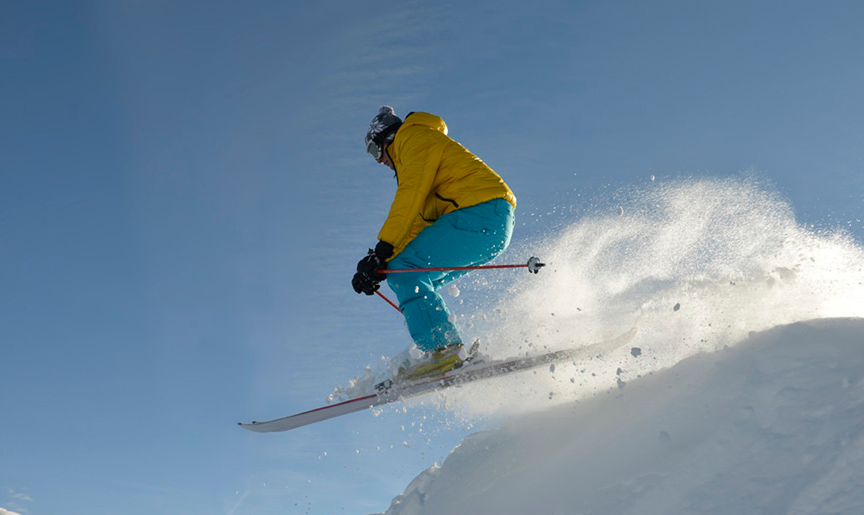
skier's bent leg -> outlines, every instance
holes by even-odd
[[[473,266],[488,262],[502,252],[509,245],[514,223],[513,208],[506,200],[498,199],[443,215],[436,223],[424,230],[390,261],[388,268],[413,268]],[[437,292],[440,287],[460,276],[466,272],[442,271],[392,274],[388,275],[388,283],[397,296],[412,338],[421,350],[430,351],[454,343],[462,343],[462,339],[457,329],[450,319],[450,314],[443,299]]]
[[[450,313],[442,297],[435,291],[430,274],[422,272],[413,273],[391,274],[388,278],[388,284],[395,293],[399,301],[410,335],[419,349],[425,351],[432,351],[444,346],[463,342],[456,327],[450,320]],[[404,252],[391,261],[391,266],[395,268],[410,267],[403,257]]]

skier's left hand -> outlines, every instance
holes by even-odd
[[[386,279],[386,275],[379,272],[379,270],[386,269],[387,265],[385,261],[372,251],[370,249],[370,253],[358,262],[357,268],[357,272],[362,274],[376,282],[380,282]]]

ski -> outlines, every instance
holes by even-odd
[[[636,327],[615,339],[582,347],[555,351],[533,356],[521,357],[489,362],[475,361],[470,364],[441,376],[405,383],[382,384],[378,392],[281,418],[263,422],[239,423],[240,427],[255,432],[261,433],[286,431],[333,418],[420,395],[474,382],[569,360],[580,360],[610,352],[624,345],[635,337]]]

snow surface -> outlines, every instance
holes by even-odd
[[[635,327],[637,336],[625,346],[590,358],[492,380],[405,403],[431,405],[467,419],[500,419],[501,429],[469,436],[443,463],[422,473],[392,504],[388,515],[468,513],[619,514],[864,513],[864,295],[864,247],[843,233],[800,226],[787,202],[756,181],[696,179],[641,187],[619,195],[605,215],[602,206],[592,215],[574,214],[577,221],[557,234],[507,251],[512,255],[539,255],[549,264],[540,275],[476,274],[460,281],[460,301],[476,291],[494,291],[485,305],[469,299],[458,316],[463,331],[482,338],[486,354],[496,359],[584,345],[611,339]],[[349,395],[365,389],[383,367],[372,367],[336,393]]]
[[[718,352],[695,355],[662,372],[636,379],[625,387],[586,400],[562,404],[543,412],[513,419],[497,430],[471,435],[454,450],[440,468],[436,466],[418,476],[392,504],[387,515],[472,513],[477,515],[515,513],[572,514],[860,514],[864,509],[864,319],[831,319],[781,326],[753,335],[740,344]]]

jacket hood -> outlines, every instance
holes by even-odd
[[[446,124],[443,119],[433,114],[422,112],[413,112],[408,114],[404,120],[400,130],[413,126],[420,126],[434,129],[446,135],[448,134],[448,129]]]

